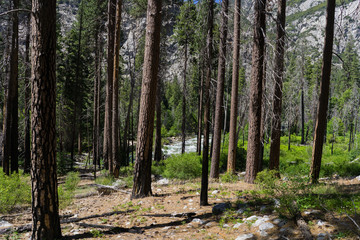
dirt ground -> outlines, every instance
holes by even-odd
[[[200,179],[184,182],[152,183],[153,196],[141,199],[130,199],[130,189],[125,189],[106,195],[96,193],[96,188],[93,180],[82,179],[79,188],[81,192],[71,205],[60,211],[63,220],[79,219],[87,217],[92,217],[72,223],[61,223],[62,233],[65,239],[198,239],[304,239],[294,221],[281,219],[273,209],[265,204],[257,205],[252,205],[243,212],[239,211],[229,216],[228,221],[224,220],[224,215],[213,215],[212,210],[215,205],[227,202],[241,209],[236,203],[240,202],[244,205],[250,199],[244,194],[238,193],[251,190],[255,187],[240,181],[233,183],[210,182],[209,187],[209,206],[200,206]],[[345,216],[337,216],[329,213],[309,210],[302,214],[309,226],[314,239],[360,239],[346,227],[353,225]],[[0,217],[0,218],[16,226],[20,226],[31,222],[31,214],[29,208],[20,212]],[[30,232],[18,234],[6,235],[0,235],[0,239],[12,238],[13,239],[29,239]],[[346,187],[359,185],[359,180],[339,180],[337,184],[342,184]],[[95,194],[90,196],[84,197],[89,193]]]

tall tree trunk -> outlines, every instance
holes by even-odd
[[[30,143],[31,142],[30,135],[30,98],[31,90],[29,81],[31,77],[30,46],[30,15],[29,13],[27,17],[28,19],[28,28],[26,36],[25,47],[25,101],[24,99],[25,103],[24,110],[25,108],[24,116],[25,120],[24,137],[24,173],[30,173],[31,154]]]
[[[188,56],[188,52],[187,47],[188,49],[188,43],[186,38],[185,42],[184,51],[184,66],[183,83],[183,87],[182,112],[182,149],[181,153],[184,154],[185,152],[185,147],[186,135],[185,131],[186,127],[186,82],[187,66]]]
[[[11,21],[12,21],[11,39],[10,54],[10,70],[8,78],[6,97],[6,108],[4,121],[4,125],[3,156],[3,170],[8,176],[10,172],[18,172],[18,45],[18,41],[19,37],[18,30],[18,12],[16,11],[12,13]],[[19,9],[19,0],[12,0],[12,9]]]
[[[199,94],[198,113],[198,126],[197,145],[197,151],[198,155],[201,155],[202,136],[202,125],[203,107],[203,91],[204,73],[203,64],[200,64],[199,66],[199,70],[201,73],[200,75],[199,73],[200,80],[200,84],[199,89],[200,87]]]
[[[311,183],[316,183],[318,180],[320,171],[322,154],[324,137],[326,129],[327,115],[329,95],[330,79],[331,71],[332,53],[334,33],[334,24],[336,0],[327,0],[327,16],[325,34],[325,43],[323,53],[323,61],[321,79],[320,92],[315,131],[313,147],[311,168],[310,175]]]
[[[203,147],[202,170],[201,186],[200,199],[200,206],[208,205],[208,173],[209,147],[210,117],[210,97],[209,95],[210,91],[211,69],[212,50],[213,34],[213,29],[214,7],[214,0],[208,0],[207,31],[207,42],[206,47],[207,51],[206,58],[206,77],[204,89],[204,134]]]
[[[351,146],[353,139],[353,124],[354,123],[350,122],[349,138],[348,149],[349,153],[351,150]]]
[[[152,195],[151,186],[151,169],[152,143],[154,123],[154,117],[156,94],[152,94],[156,92],[159,66],[160,50],[161,15],[161,1],[153,0],[148,0],[147,13],[147,20],[145,44],[145,50],[143,72],[139,117],[136,153],[136,162],[134,168],[134,181],[131,198],[139,198]]]
[[[56,83],[56,66],[55,62],[56,56],[56,0],[33,0],[32,5],[31,27],[32,27],[31,33],[32,49],[31,53],[32,65],[31,79],[32,89],[31,109],[32,139],[32,147],[31,154],[32,164],[31,169],[32,191],[32,239],[60,239],[61,235],[60,220],[58,210],[57,175],[56,170]]]
[[[119,150],[119,75],[120,43],[121,29],[120,31],[121,22],[122,0],[117,0],[116,13],[115,39],[114,56],[113,86],[112,107],[112,158],[110,168],[110,172],[117,178],[119,174],[120,165]]]
[[[100,53],[101,49],[100,44],[100,32],[97,30],[96,31],[94,35],[95,41],[95,67],[94,90],[94,106],[93,113],[94,111],[93,122],[93,163],[95,167],[100,161],[99,149],[100,135],[100,91],[101,69],[101,60]],[[99,28],[99,21],[97,24],[97,29]],[[98,6],[96,7],[99,7],[99,2],[98,0]]]
[[[219,171],[220,153],[221,135],[221,131],[223,119],[223,105],[224,89],[225,75],[226,53],[227,38],[228,26],[227,28],[228,20],[228,0],[222,0],[222,11],[221,20],[220,39],[219,54],[218,71],[217,82],[216,101],[216,105],[214,123],[213,144],[212,153],[211,168],[210,177],[215,179],[219,179]]]
[[[109,169],[112,174],[112,169],[110,170],[110,167],[112,164],[110,160],[112,159],[112,142],[111,138],[112,130],[112,102],[113,82],[114,60],[114,37],[115,27],[116,5],[116,0],[109,0],[108,5],[108,28],[107,65],[107,74],[106,91],[105,108],[104,131],[103,154],[105,168]]]
[[[232,62],[233,60],[232,79],[231,104],[230,119],[229,142],[228,152],[227,167],[227,172],[235,174],[236,164],[236,159],[237,141],[238,139],[236,134],[237,130],[236,130],[238,110],[238,101],[239,67],[240,45],[240,22],[241,4],[241,0],[235,0],[234,19],[234,34],[233,51],[233,55]]]
[[[292,125],[290,120],[289,122],[288,120],[288,151],[290,151],[291,147],[291,125]]]
[[[277,28],[276,54],[275,57],[275,70],[274,75],[275,85],[273,101],[272,127],[271,136],[270,155],[270,159],[269,168],[278,170],[279,168],[280,147],[281,127],[282,98],[283,75],[284,69],[284,56],[285,34],[286,10],[286,0],[279,0],[278,3]]]
[[[305,144],[305,114],[304,97],[304,89],[303,89],[304,87],[302,83],[301,90],[301,144]]]
[[[254,30],[254,38],[252,58],[252,75],[250,92],[249,115],[248,151],[247,154],[246,170],[245,181],[249,183],[253,183],[256,177],[258,171],[260,148],[260,137],[262,101],[262,96],[263,88],[262,90],[264,56],[265,36],[265,12],[266,0],[255,1],[254,8],[255,17]]]
[[[155,147],[154,159],[156,162],[160,162],[162,159],[162,148],[161,139],[162,141],[161,134],[161,124],[162,126],[161,119],[161,79],[158,79],[157,87],[156,106],[156,128]]]
[[[264,51],[264,58],[263,71],[263,75],[262,90],[263,88],[262,99],[261,117],[260,132],[260,148],[259,157],[258,170],[256,171],[260,172],[262,170],[263,164],[264,147],[265,141],[265,136],[267,117],[266,95],[266,90],[267,72],[266,74],[267,68],[266,56],[267,54],[267,47],[265,42]]]

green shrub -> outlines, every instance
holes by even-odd
[[[14,207],[18,205],[29,204],[31,203],[31,188],[30,184],[26,181],[27,176],[17,174],[13,174],[9,176],[5,175],[0,168],[0,213],[5,213],[11,211]]]
[[[174,155],[169,158],[165,160],[165,171],[163,172],[163,176],[167,178],[188,179],[196,178],[201,176],[202,166],[201,161],[201,157],[195,153],[184,153],[186,154],[178,155]]]
[[[64,185],[62,185],[58,186],[59,206],[60,209],[63,209],[71,204],[73,200],[75,193],[75,191],[80,181],[80,179],[77,172],[71,172],[67,174],[67,176]]]
[[[79,174],[76,172],[69,172],[67,175],[65,183],[65,187],[67,191],[74,191],[78,185],[80,181]]]
[[[115,182],[115,178],[111,175],[103,175],[105,176],[100,176],[96,178],[95,183],[103,185],[111,185]]]
[[[227,173],[223,174],[220,176],[221,182],[229,183],[233,183],[237,181],[238,180],[238,176],[235,174],[231,174],[233,173],[225,172]]]

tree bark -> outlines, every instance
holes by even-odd
[[[18,25],[18,12],[12,12],[11,22],[12,21],[11,37],[10,54],[10,69],[8,78],[7,87],[5,105],[6,103],[4,120],[3,139],[3,170],[8,176],[12,172],[18,172],[18,48],[19,44],[18,43],[19,36]],[[12,0],[12,8],[16,10],[19,6],[19,0]]]
[[[118,177],[118,172],[120,168],[119,147],[119,88],[119,75],[120,43],[121,29],[120,31],[121,22],[122,4],[122,0],[117,0],[116,9],[116,15],[114,51],[114,66],[113,75],[112,110],[112,132],[111,136],[112,144],[112,158],[110,162],[112,162],[109,167],[110,173],[117,177]]]
[[[95,41],[95,67],[94,90],[94,106],[93,113],[94,111],[93,122],[93,163],[95,167],[100,164],[100,155],[99,151],[100,139],[100,92],[101,70],[101,47],[100,31],[98,30],[100,27],[100,22],[97,22],[97,30],[96,30],[94,35]],[[99,8],[99,0],[98,1],[97,3]],[[95,177],[96,175],[96,170],[95,172]]]
[[[278,3],[277,28],[276,54],[275,57],[275,70],[274,75],[275,85],[273,101],[272,128],[271,134],[270,157],[269,168],[272,169],[279,170],[280,145],[281,129],[281,123],[282,101],[282,93],[284,66],[284,56],[285,34],[286,10],[286,0],[279,0]]]
[[[248,146],[245,181],[249,183],[253,183],[256,177],[258,170],[260,150],[260,132],[261,124],[262,96],[263,88],[262,90],[263,74],[264,53],[265,39],[265,12],[266,0],[255,1],[254,8],[255,17],[254,30],[254,38],[252,58],[252,75],[250,91],[249,114],[249,123]]]
[[[187,51],[188,43],[186,38],[184,48],[184,65],[183,84],[183,90],[182,109],[182,149],[181,153],[183,154],[185,153],[185,149],[186,133],[185,134],[186,126],[186,79],[187,69],[188,53],[188,49]]]
[[[301,90],[301,144],[305,144],[305,114],[304,97],[304,89],[303,89],[304,87],[302,83]]]
[[[327,13],[325,35],[325,41],[323,53],[323,59],[321,79],[320,92],[315,131],[313,147],[311,168],[310,175],[311,183],[316,183],[318,180],[320,171],[322,154],[324,137],[326,129],[327,115],[329,94],[330,80],[331,71],[332,53],[334,33],[334,28],[335,8],[336,4],[335,0],[327,0]]]
[[[201,185],[200,200],[200,206],[208,205],[208,172],[209,148],[210,118],[210,91],[211,69],[212,50],[213,34],[214,0],[208,0],[207,31],[207,42],[206,47],[207,51],[206,58],[206,76],[204,90],[204,133],[203,148],[202,171]]]
[[[156,162],[160,162],[162,159],[162,146],[161,139],[162,141],[161,134],[161,124],[162,126],[161,119],[161,79],[158,79],[157,87],[156,106],[156,128],[155,147],[154,159]]]
[[[154,123],[155,100],[156,94],[157,82],[159,66],[160,48],[161,16],[161,1],[153,0],[148,0],[147,13],[147,20],[145,46],[145,50],[142,82],[138,129],[136,152],[136,162],[134,168],[134,181],[132,193],[132,198],[140,198],[152,195],[151,186],[151,167],[152,143]]]
[[[230,119],[229,142],[228,152],[227,167],[227,172],[234,174],[236,167],[236,159],[237,141],[238,139],[236,134],[237,130],[237,126],[238,106],[238,102],[239,68],[240,46],[240,26],[241,0],[235,0],[234,19],[234,33],[233,54],[233,58],[232,81],[231,104]]]
[[[108,5],[108,47],[107,52],[107,74],[106,91],[105,108],[104,131],[103,154],[105,168],[108,169],[113,165],[110,163],[110,159],[112,159],[112,142],[111,138],[112,130],[112,90],[113,86],[112,79],[113,81],[114,61],[114,38],[115,26],[116,4],[116,0],[109,0]],[[109,172],[112,173],[112,170]]]
[[[31,29],[32,53],[32,70],[31,74],[32,94],[31,104],[32,144],[31,156],[32,162],[31,172],[32,186],[32,239],[61,239],[60,219],[58,212],[57,176],[56,169],[56,82],[56,13],[56,0],[32,0],[32,6]]]
[[[220,153],[221,135],[221,131],[223,119],[223,105],[224,89],[225,75],[226,53],[226,47],[228,27],[227,28],[228,20],[228,7],[229,3],[228,0],[222,0],[222,12],[221,19],[220,40],[219,53],[218,72],[217,81],[216,102],[214,123],[213,144],[212,153],[211,168],[210,177],[215,179],[219,179],[219,171]]]
[[[30,14],[28,14],[27,18],[28,29],[27,31],[25,45],[25,97],[24,110],[25,108],[24,116],[25,120],[24,135],[24,173],[30,173],[31,159],[31,150],[30,145],[31,147],[30,130],[30,100],[31,90],[29,81],[31,77],[30,46]]]
[[[198,113],[198,126],[197,145],[197,151],[198,155],[201,155],[202,136],[202,126],[203,108],[203,91],[204,73],[203,64],[200,64],[199,69],[199,70],[201,73],[200,75],[199,73],[200,79],[200,84],[199,89],[200,87],[199,94]]]

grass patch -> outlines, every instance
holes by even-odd
[[[63,209],[70,205],[72,203],[75,193],[75,191],[80,181],[80,180],[79,176],[77,172],[69,172],[66,177],[65,183],[62,185],[58,186],[59,206],[60,209]]]
[[[14,209],[14,207],[21,205],[26,205],[31,203],[31,187],[28,181],[29,175],[15,174],[8,176],[4,174],[2,168],[0,168],[0,213],[5,213],[9,212]]]

